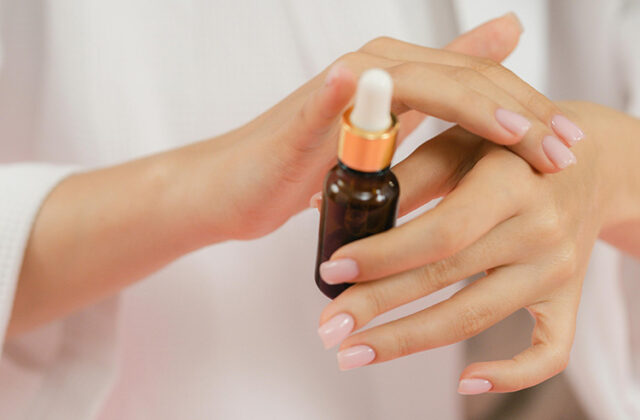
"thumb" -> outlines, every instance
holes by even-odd
[[[299,151],[311,151],[321,144],[330,130],[335,127],[344,109],[349,103],[355,91],[357,82],[354,74],[347,68],[339,63],[331,67],[322,86],[309,96],[306,102],[300,110],[294,122],[294,128],[291,139],[295,142],[295,148]]]
[[[459,36],[445,47],[445,49],[469,55],[488,58],[501,63],[515,48],[518,44],[520,36],[523,31],[523,26],[515,13],[511,12],[499,17],[491,20]]]

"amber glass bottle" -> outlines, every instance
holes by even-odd
[[[351,242],[391,229],[395,224],[399,194],[399,187],[397,179],[390,169],[398,128],[397,118],[390,112],[392,82],[390,76],[382,70],[373,69],[364,73],[359,81],[354,107],[346,111],[343,116],[338,149],[338,164],[327,174],[324,185],[315,276],[317,285],[324,294],[333,299],[352,284],[328,284],[321,277],[320,265],[331,258],[332,254],[339,248]]]
[[[398,181],[390,169],[398,128],[398,119],[390,112],[393,82],[389,74],[382,69],[371,69],[364,72],[360,78],[356,92],[354,106],[346,111],[343,115],[338,148],[338,163],[326,176],[324,185],[315,276],[317,287],[332,300],[345,290],[351,284],[328,284],[321,277],[321,264],[330,259],[337,249],[351,242],[391,229],[395,225],[399,192]]]
[[[315,276],[318,288],[331,299],[336,297],[352,284],[348,283],[333,285],[324,282],[320,276],[319,267],[322,262],[327,261],[336,250],[347,243],[393,228],[396,219],[399,188],[396,177],[388,167],[376,172],[362,172],[348,168],[344,163],[340,162],[327,175],[324,185],[316,269]]]

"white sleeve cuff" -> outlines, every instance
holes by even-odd
[[[35,163],[21,163],[0,165],[0,350],[3,345],[7,326],[11,312],[16,287],[22,263],[24,253],[34,220],[44,200],[55,186],[63,179],[74,171],[75,167]]]

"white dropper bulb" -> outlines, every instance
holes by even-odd
[[[350,120],[351,124],[363,130],[372,132],[384,130],[390,127],[392,122],[390,114],[393,86],[393,82],[391,77],[386,71],[379,69],[369,69],[362,74],[358,82],[355,98],[355,102],[353,110],[350,116]]]

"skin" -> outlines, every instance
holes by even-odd
[[[321,73],[269,110],[244,126],[216,138],[123,164],[73,175],[61,182],[45,200],[35,221],[26,249],[7,335],[13,336],[65,315],[114,294],[183,255],[204,246],[233,239],[251,239],[265,235],[308,206],[309,197],[319,189],[325,173],[335,162],[339,121],[355,90],[357,74],[367,68],[385,65],[401,68],[394,80],[408,92],[395,96],[396,109],[407,111],[412,86],[426,97],[435,90],[435,84],[413,83],[425,74],[438,75],[440,84],[445,82],[487,106],[499,106],[490,98],[447,75],[445,69],[414,64],[408,60],[386,58],[388,47],[386,38],[366,44],[361,51],[348,54],[335,65]],[[487,23],[455,40],[442,51],[418,46],[416,61],[428,56],[479,66],[504,59],[516,46],[521,30],[515,15],[507,15]],[[506,132],[491,117],[484,122],[470,106],[466,111],[448,116],[501,143],[516,143],[519,139]],[[446,117],[457,97],[442,95],[440,103],[426,103],[401,117],[404,136],[424,118],[424,112]],[[484,57],[474,59],[461,53]]]
[[[396,229],[346,245],[332,256],[332,260],[349,259],[357,262],[360,274],[350,282],[357,282],[327,306],[321,315],[321,324],[341,313],[351,314],[357,331],[379,314],[427,295],[479,272],[487,272],[486,276],[463,288],[448,299],[412,315],[353,334],[341,343],[340,350],[364,344],[375,350],[374,364],[463,340],[477,334],[523,307],[527,309],[535,320],[531,346],[511,359],[470,364],[462,373],[460,379],[485,379],[492,384],[491,392],[509,392],[532,386],[562,371],[567,365],[573,340],[582,284],[595,240],[599,237],[631,255],[640,256],[640,141],[640,120],[599,105],[583,102],[563,102],[556,104],[585,130],[586,138],[573,148],[580,163],[555,175],[541,174],[514,154],[456,126],[424,144],[409,158],[393,168],[403,189],[399,213],[406,213],[436,197],[445,197],[435,208]]]

